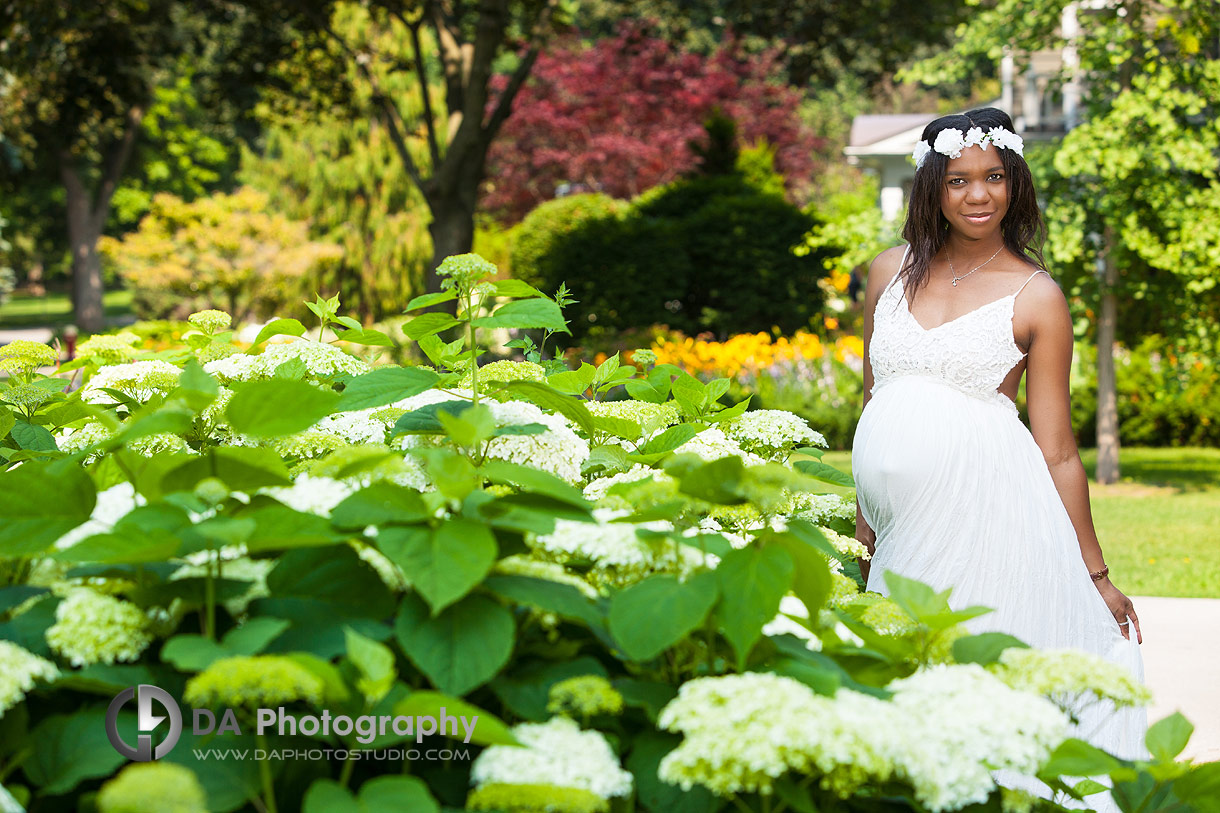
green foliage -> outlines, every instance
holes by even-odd
[[[168,195],[158,196],[137,231],[119,240],[104,237],[100,249],[117,267],[128,285],[136,289],[133,305],[139,315],[149,318],[183,317],[191,312],[217,306],[230,312],[238,322],[274,314],[299,300],[306,290],[316,288],[342,256],[342,250],[333,244],[309,241],[305,224],[268,211],[268,197],[245,187],[231,195],[217,195],[190,203]]]
[[[1120,436],[1125,444],[1144,446],[1214,446],[1220,443],[1220,377],[1210,356],[1192,349],[1182,339],[1168,339],[1154,335],[1144,338],[1134,349],[1117,348],[1115,353],[1117,401]],[[1072,381],[1072,422],[1082,445],[1092,446],[1096,431],[1097,380],[1096,375],[1096,348],[1077,342]]]
[[[951,608],[948,594],[890,574],[892,600],[861,594],[839,568],[852,556],[846,505],[825,493],[851,480],[820,465],[786,464],[792,448],[763,464],[727,439],[744,406],[723,407],[728,379],[700,382],[673,364],[640,369],[615,360],[534,378],[483,380],[477,364],[483,327],[564,331],[561,305],[520,282],[494,281],[495,268],[477,256],[458,255],[440,266],[447,289],[412,304],[454,300],[455,314],[420,314],[406,324],[434,367],[370,367],[331,344],[305,339],[202,359],[231,340],[223,313],[197,313],[183,345],[106,368],[81,360],[83,386],[22,414],[51,439],[47,449],[5,440],[0,489],[0,678],[18,663],[37,667],[0,696],[0,753],[7,785],[27,787],[31,806],[84,806],[99,793],[113,799],[155,776],[111,778],[125,761],[105,740],[104,699],[133,684],[156,684],[196,705],[235,707],[244,733],[204,739],[188,729],[170,759],[193,773],[213,809],[270,808],[360,810],[501,805],[524,787],[542,803],[548,786],[526,775],[481,779],[466,759],[316,762],[303,771],[277,760],[219,767],[194,748],[408,748],[471,751],[491,773],[500,744],[546,771],[557,761],[602,759],[593,782],[616,770],[629,780],[621,794],[599,794],[580,784],[553,792],[593,809],[650,804],[669,810],[710,809],[721,803],[703,789],[661,784],[657,767],[682,739],[665,733],[666,710],[705,683],[762,677],[829,710],[847,687],[886,703],[890,681],[960,649],[961,661],[992,664],[1007,640],[961,638],[959,624],[985,610]],[[1189,725],[1173,718],[1148,732],[1152,760],[1128,763],[1069,740],[1051,759],[1045,778],[1061,783],[1060,771],[1095,765],[1150,813],[1168,809],[1172,792],[1203,808],[1218,795],[1212,774],[1176,761]],[[879,792],[913,807],[917,792],[907,776],[852,786],[836,798],[812,762],[778,777],[777,794],[799,809],[872,810]],[[622,706],[578,722],[551,719],[550,736],[581,737],[571,753],[550,754],[521,722],[543,722],[556,683],[589,675]],[[424,716],[415,735],[253,731],[249,713],[266,704],[296,718],[319,713],[376,720],[386,715]],[[647,410],[672,416],[653,425],[603,414],[602,397],[620,387],[646,397]],[[321,323],[371,341],[331,296],[306,304]],[[479,718],[468,742],[422,726],[441,712]],[[23,367],[14,386],[53,388],[63,382]],[[748,715],[735,723],[743,741],[773,736]],[[139,441],[166,435],[179,441],[175,452],[140,450]],[[730,796],[740,809],[763,810],[761,796],[745,791]],[[134,743],[136,715],[127,709],[117,723],[126,741]],[[448,343],[432,332],[440,315],[458,330]],[[295,337],[305,326],[282,319],[273,330]],[[878,606],[891,614],[879,622],[868,611]]]
[[[575,300],[570,323],[574,340],[592,334],[663,323],[690,333],[780,329],[790,331],[805,326],[820,309],[822,294],[817,285],[821,255],[796,257],[791,250],[815,222],[769,189],[774,187],[753,163],[749,167],[751,179],[741,174],[694,177],[649,191],[623,210],[604,197],[591,195],[560,199],[539,207],[520,225],[513,261],[514,275],[547,291],[565,281]]]

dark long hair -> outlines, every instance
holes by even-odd
[[[949,225],[942,212],[941,195],[949,157],[934,150],[927,155],[924,165],[916,170],[902,236],[910,245],[906,262],[901,270],[903,287],[914,292],[927,283],[931,261],[944,245],[949,234]],[[1045,226],[1036,199],[1032,174],[1025,160],[1013,150],[996,148],[1004,168],[1008,192],[1008,209],[1001,223],[1001,234],[1006,247],[1014,254],[1044,270],[1046,266],[1041,249],[1045,236]],[[921,138],[932,145],[942,130],[955,128],[964,133],[977,126],[985,132],[996,126],[1016,132],[1009,115],[1000,109],[988,107],[938,118],[925,127]]]

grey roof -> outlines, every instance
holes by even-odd
[[[921,113],[917,114],[883,114],[861,115],[854,117],[849,138],[849,146],[855,147],[872,144],[910,129],[924,125],[939,117],[939,113]]]

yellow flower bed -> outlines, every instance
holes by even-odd
[[[652,350],[657,354],[657,362],[674,364],[696,375],[702,374],[735,377],[743,372],[757,374],[780,363],[822,359],[827,352],[832,352],[837,361],[863,358],[863,342],[857,336],[841,336],[831,345],[825,344],[819,336],[805,331],[799,331],[792,336],[775,338],[764,332],[736,335],[723,342],[708,341],[685,337],[654,343]]]

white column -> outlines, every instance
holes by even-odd
[[[1013,115],[1014,95],[1013,85],[1014,65],[1014,59],[1010,48],[1005,46],[1000,68],[1001,80],[1001,108],[1011,116]]]
[[[1070,3],[1064,7],[1061,18],[1061,28],[1065,43],[1062,56],[1066,81],[1063,87],[1063,100],[1062,107],[1065,129],[1070,130],[1079,123],[1079,107],[1081,92],[1079,76],[1079,58],[1075,43],[1079,33],[1076,4]]]
[[[887,221],[893,221],[902,215],[904,203],[903,187],[899,186],[883,186],[880,192],[880,202],[883,218]]]

